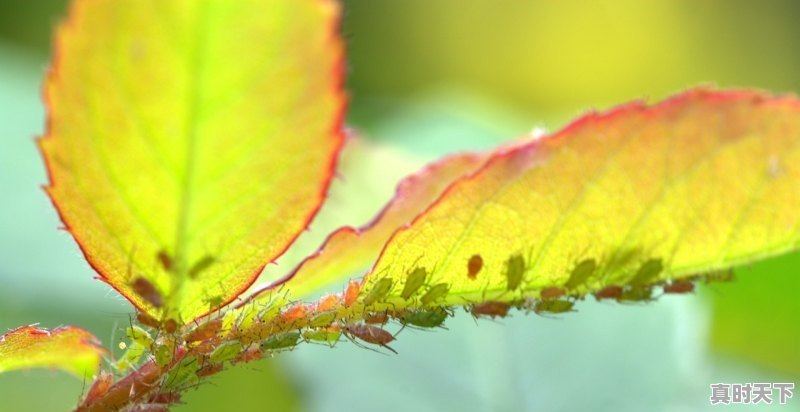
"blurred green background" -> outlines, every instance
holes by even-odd
[[[383,145],[397,167],[387,171],[383,161],[367,161],[360,167],[368,178],[359,194],[362,207],[330,212],[338,224],[363,224],[387,200],[398,177],[429,160],[452,151],[490,148],[538,127],[553,131],[586,110],[601,109],[632,99],[658,99],[697,84],[755,87],[781,92],[800,92],[800,2],[789,0],[634,1],[356,0],[344,1],[344,32],[349,48],[350,125]],[[499,322],[474,322],[463,311],[448,323],[449,332],[404,331],[396,346],[398,356],[384,356],[343,343],[334,350],[306,344],[277,358],[226,372],[186,398],[186,411],[249,410],[517,411],[522,410],[709,410],[709,383],[800,381],[800,302],[794,297],[800,282],[800,255],[794,253],[739,269],[737,283],[702,287],[698,297],[671,297],[643,307],[582,303],[577,314],[551,319],[516,314]],[[43,131],[44,115],[38,89],[47,65],[50,33],[67,6],[65,0],[0,1],[0,324],[0,330],[37,322],[48,328],[71,323],[88,329],[110,346],[114,347],[131,309],[121,297],[97,280],[68,234],[58,230],[58,218],[40,187],[47,179],[33,140]],[[0,375],[0,408],[27,411],[67,410],[77,402],[83,383],[59,372],[31,371]],[[325,233],[318,229],[307,242],[314,245]],[[800,396],[782,410],[800,410]],[[330,207],[344,209],[345,200]],[[758,410],[753,406],[727,409]]]

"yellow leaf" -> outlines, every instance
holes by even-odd
[[[101,358],[105,351],[91,334],[79,328],[69,326],[57,328],[49,331],[32,325],[18,328],[0,336],[0,373],[13,370],[43,367],[62,369],[80,378],[91,378],[97,372]]]
[[[341,227],[330,234],[318,251],[305,259],[291,272],[285,277],[260,291],[256,298],[263,300],[272,298],[271,290],[279,286],[288,293],[289,299],[303,299],[319,291],[326,286],[335,285],[348,277],[368,268],[377,258],[383,246],[397,228],[410,222],[442,193],[446,187],[458,178],[475,170],[486,160],[486,155],[478,154],[462,154],[451,156],[429,165],[416,173],[405,178],[397,185],[393,199],[366,225],[356,228],[349,226]],[[364,155],[366,143],[355,139],[351,139],[345,152]]]
[[[56,56],[45,90],[50,115],[47,136],[39,142],[51,175],[48,191],[62,219],[99,275],[134,304],[154,317],[189,321],[235,298],[251,284],[265,264],[277,258],[306,226],[323,200],[343,138],[340,125],[344,102],[341,86],[342,45],[338,35],[339,9],[335,1],[243,0],[77,0],[58,34]]]
[[[756,92],[694,90],[652,106],[636,102],[605,113],[588,115],[558,133],[494,155],[480,171],[453,184],[428,210],[394,234],[366,279],[358,301],[368,307],[400,309],[407,306],[454,305],[491,301],[516,302],[536,311],[557,312],[571,309],[571,302],[557,297],[564,295],[580,296],[612,285],[624,288],[623,300],[647,300],[650,285],[730,267],[797,248],[800,231],[800,104],[794,97],[771,97]],[[418,268],[425,272],[423,285],[410,291],[404,289]],[[499,315],[505,308],[481,308]]]

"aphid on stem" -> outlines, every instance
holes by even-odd
[[[216,337],[222,326],[222,319],[216,318],[217,319],[212,319],[199,325],[185,335],[184,340],[188,343],[205,341]]]
[[[619,299],[623,292],[623,288],[621,286],[613,285],[609,285],[594,293],[595,299],[599,301],[607,299]]]
[[[688,280],[674,280],[669,283],[663,286],[663,293],[668,294],[684,294],[693,292],[695,287],[694,283]]]
[[[381,346],[397,354],[395,350],[387,345],[394,340],[394,336],[387,331],[377,326],[365,324],[349,324],[344,327],[345,336],[352,340],[355,337],[365,342]]]
[[[504,302],[490,301],[482,303],[473,305],[470,309],[471,314],[475,317],[484,316],[488,316],[493,319],[496,317],[506,317],[511,306],[509,303]]]

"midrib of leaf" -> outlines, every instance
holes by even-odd
[[[186,253],[190,242],[189,233],[189,224],[191,213],[194,187],[193,183],[196,164],[197,136],[198,132],[197,124],[199,117],[202,89],[205,72],[206,47],[207,43],[206,37],[209,26],[209,15],[206,2],[201,2],[195,13],[190,52],[187,61],[186,73],[189,77],[189,86],[187,91],[186,112],[184,116],[185,122],[185,161],[182,185],[178,208],[178,219],[175,236],[175,251],[174,256],[176,277],[171,294],[171,299],[182,299],[180,293],[189,270]],[[174,311],[181,306],[177,301],[178,305],[172,305]]]

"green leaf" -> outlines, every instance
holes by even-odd
[[[91,264],[104,280],[153,318],[189,321],[232,300],[251,284],[264,265],[278,257],[307,225],[323,200],[343,138],[340,126],[344,103],[341,68],[342,48],[338,35],[339,7],[334,1],[127,0],[77,0],[57,37],[57,51],[45,89],[50,118],[47,135],[39,142],[51,176],[48,191],[63,220]]]
[[[62,369],[80,378],[91,378],[97,372],[102,356],[106,353],[94,336],[82,329],[70,326],[47,330],[32,325],[18,328],[0,336],[0,373],[13,370],[44,367]]]

